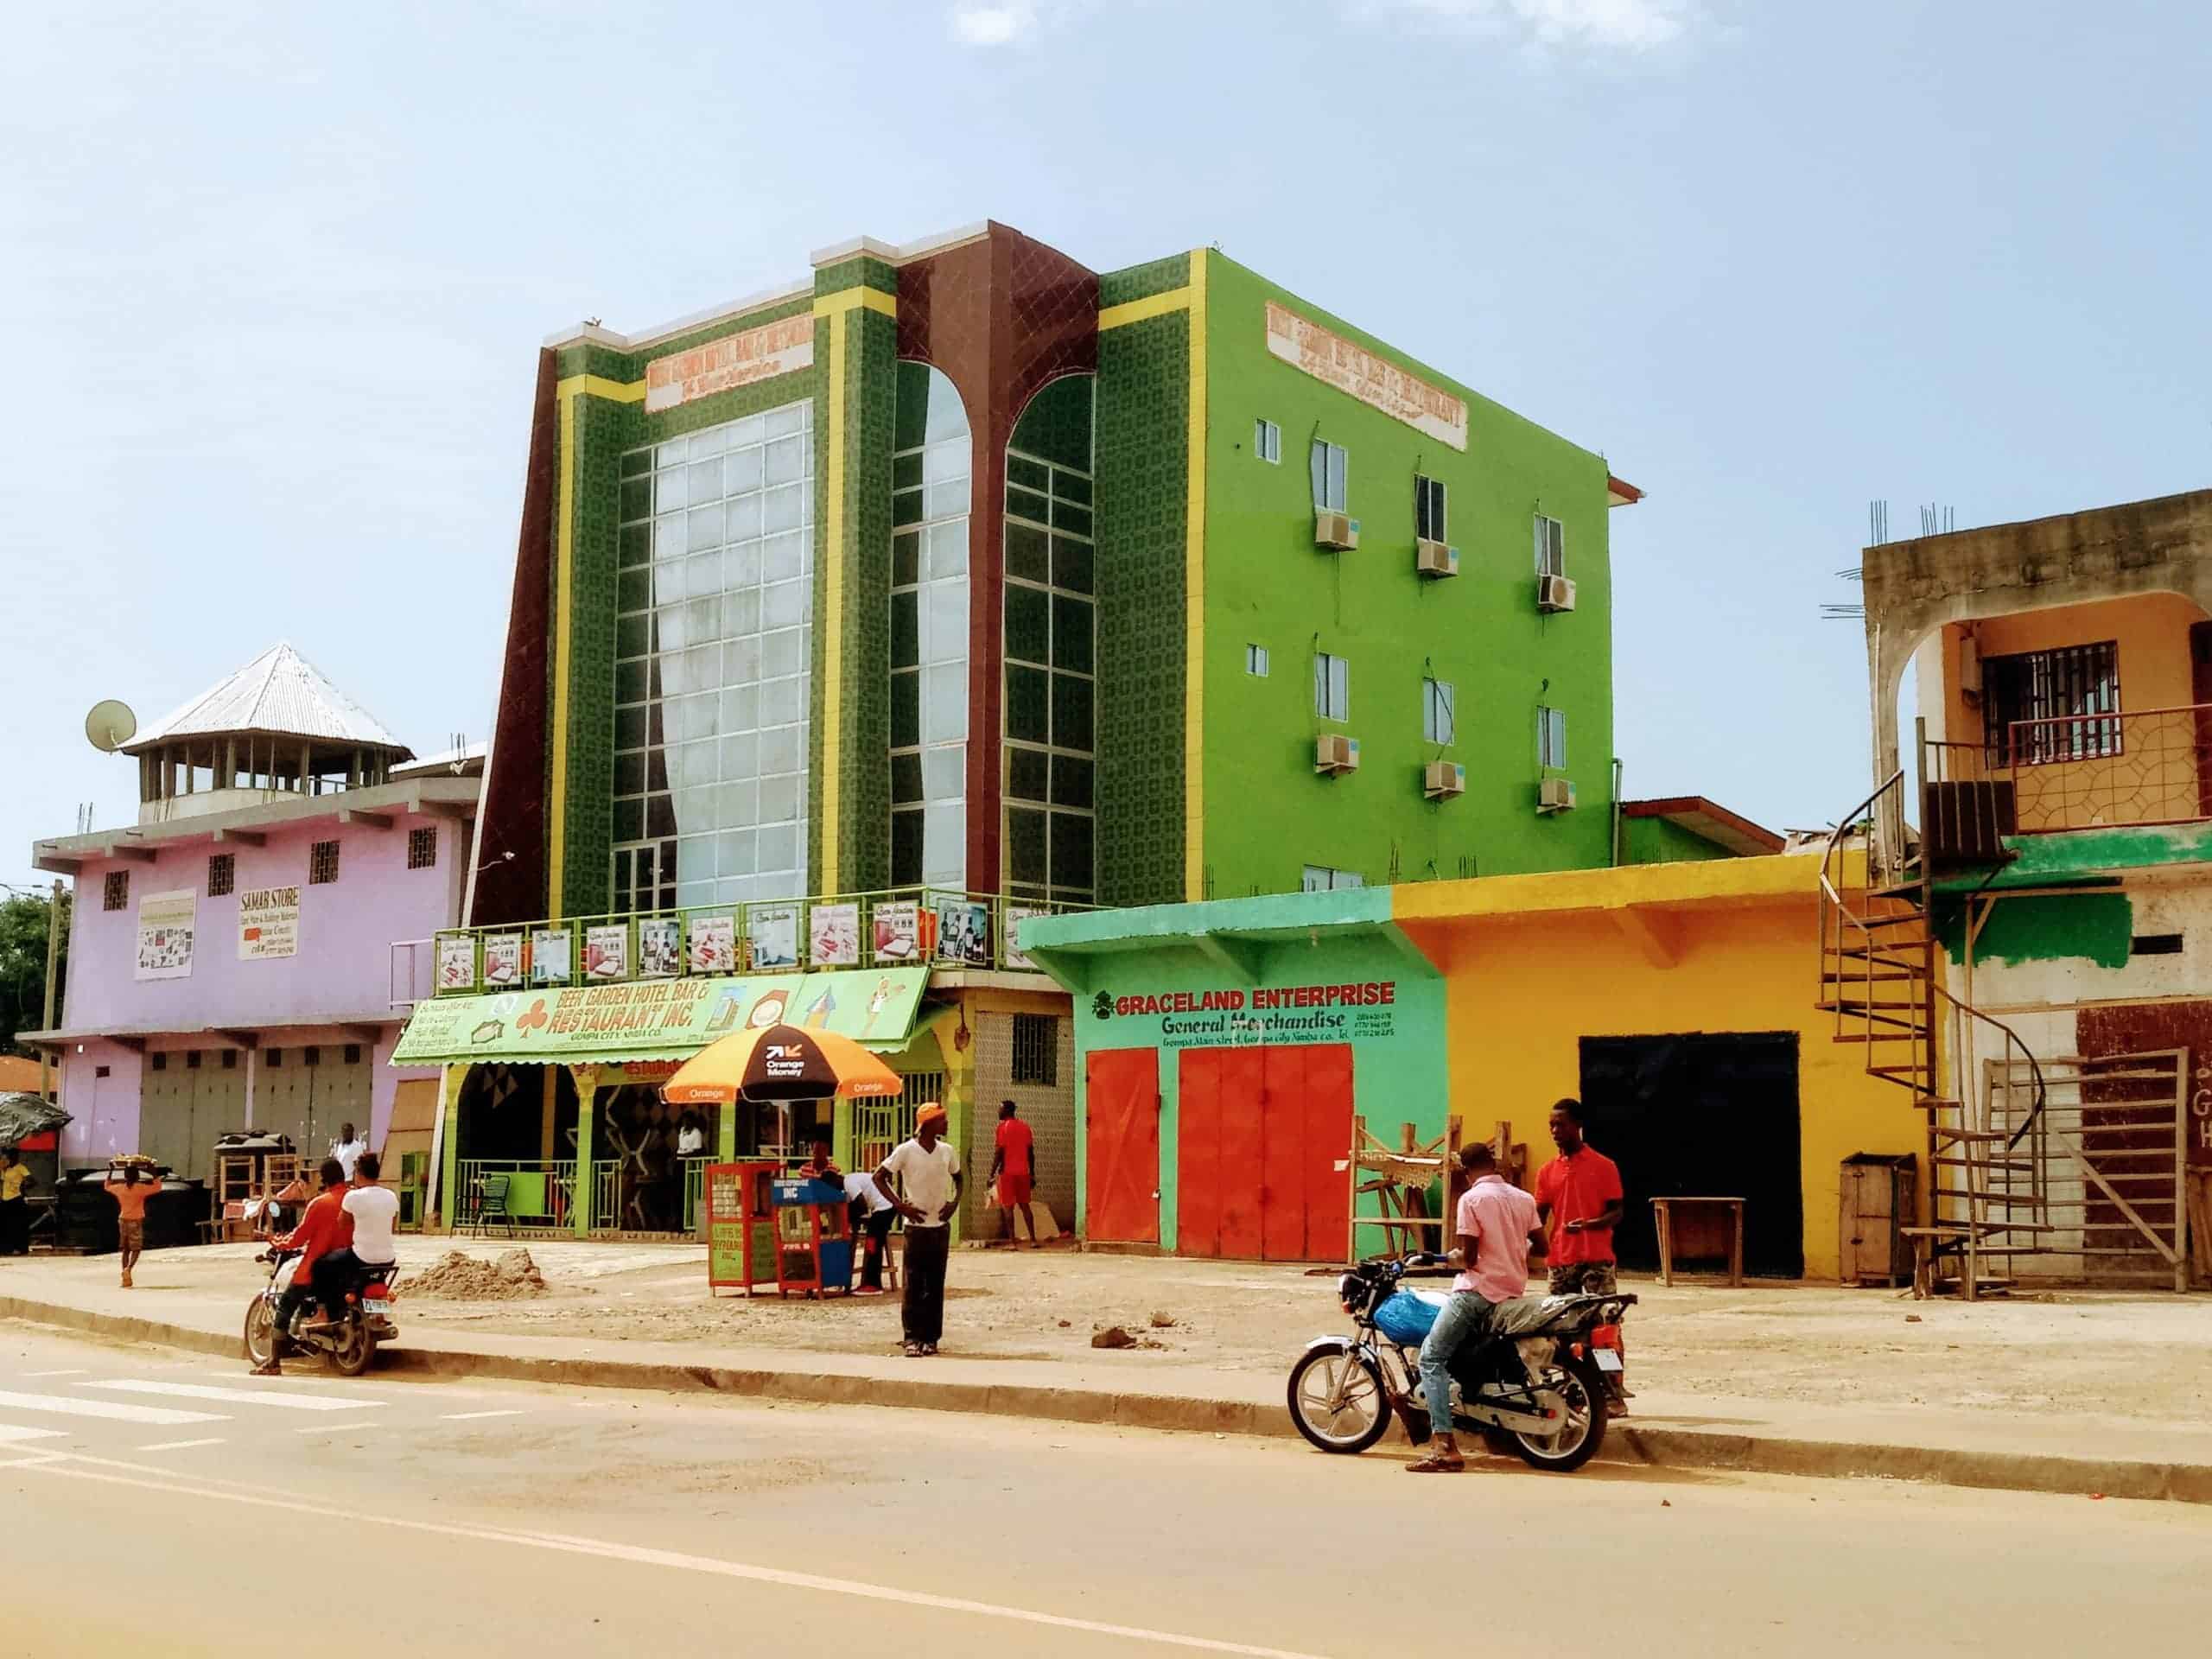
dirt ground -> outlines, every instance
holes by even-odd
[[[1978,1303],[1916,1302],[1891,1292],[1765,1285],[1738,1289],[1625,1281],[1642,1300],[1626,1325],[1631,1370],[1669,1391],[1854,1406],[1935,1405],[2202,1421],[2212,1414],[2212,1297],[2068,1292]],[[1099,1361],[1148,1371],[1280,1372],[1306,1339],[1344,1327],[1330,1277],[1278,1266],[1125,1257],[1050,1249],[1044,1251],[957,1250],[950,1274],[946,1350],[966,1357]],[[727,1293],[709,1300],[698,1249],[550,1243],[532,1246],[548,1294],[523,1302],[411,1301],[409,1320],[474,1332],[880,1353],[897,1345],[897,1294],[810,1302]],[[1114,1352],[1091,1347],[1095,1328],[1121,1324],[1147,1344]],[[471,1252],[495,1253],[504,1243],[466,1241]]]

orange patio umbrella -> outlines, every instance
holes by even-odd
[[[661,1090],[664,1099],[675,1105],[812,1100],[832,1096],[887,1097],[900,1094],[904,1080],[871,1052],[849,1039],[825,1030],[779,1024],[757,1030],[737,1032],[715,1042],[685,1063]]]

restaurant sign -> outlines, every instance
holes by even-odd
[[[926,966],[842,972],[818,972],[543,988],[481,995],[437,997],[418,1003],[393,1052],[391,1065],[410,1065],[489,1059],[583,1063],[599,1059],[686,1058],[733,1031],[784,1022],[834,1032],[873,1046],[903,1046],[930,974]]]
[[[1395,419],[1462,452],[1468,448],[1468,406],[1465,401],[1430,384],[1357,345],[1271,301],[1266,307],[1266,342],[1270,354]]]

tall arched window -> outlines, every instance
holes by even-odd
[[[891,581],[891,869],[893,884],[966,887],[965,768],[969,704],[970,442],[969,423],[957,390],[944,373],[925,363],[899,364],[893,469],[893,555]]]
[[[1095,618],[1093,559],[1092,377],[1080,374],[1056,379],[1033,397],[1015,427],[1007,453],[1004,735],[1004,889],[1008,897],[1087,903],[1094,899]]]

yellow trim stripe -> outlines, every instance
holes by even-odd
[[[821,892],[839,892],[840,739],[842,701],[842,655],[845,442],[845,371],[848,324],[841,312],[857,308],[858,302],[826,313],[817,300],[816,315],[829,318],[827,490],[823,557],[825,561],[824,613],[820,624],[823,631],[822,848]]]
[[[642,402],[646,389],[644,380],[625,383],[585,373],[557,383],[560,465],[556,514],[556,564],[554,588],[554,654],[550,796],[550,810],[548,915],[552,920],[563,917],[564,896],[565,813],[568,790],[569,712],[572,652],[571,586],[574,558],[573,523],[575,484],[575,400],[587,395],[621,403]]]
[[[1204,829],[1204,624],[1207,435],[1206,425],[1206,298],[1207,250],[1192,251],[1188,290],[1189,389],[1186,446],[1185,662],[1186,688],[1185,718],[1185,897],[1193,901],[1205,898]]]
[[[849,289],[816,298],[812,314],[818,318],[838,315],[857,308],[869,309],[888,317],[897,317],[897,305],[895,296],[865,286]]]
[[[1186,308],[1204,306],[1203,279],[1198,256],[1192,255],[1193,279],[1189,286],[1107,308],[1098,312],[1096,326],[1100,332]]]

